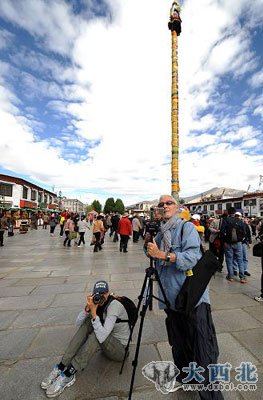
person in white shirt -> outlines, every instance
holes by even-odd
[[[82,219],[77,222],[79,236],[78,247],[81,247],[81,243],[85,244],[85,240],[84,238],[86,231],[86,229],[90,229],[88,223],[87,223],[85,215],[82,215],[81,218]]]

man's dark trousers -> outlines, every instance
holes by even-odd
[[[210,364],[216,364],[219,353],[214,325],[212,319],[210,305],[206,303],[202,303],[188,316],[184,315],[171,310],[165,310],[167,315],[166,322],[166,326],[168,335],[169,343],[172,347],[172,351],[175,365],[181,372],[176,379],[182,383],[182,379],[187,377],[187,373],[182,372],[182,367],[189,367],[189,362],[196,362],[197,366],[202,366],[205,370],[201,375],[206,379],[201,383],[205,386],[209,384],[209,371],[206,367]],[[219,391],[198,391],[199,395],[202,400],[222,400],[224,395]],[[197,384],[200,382],[192,381],[187,384]]]

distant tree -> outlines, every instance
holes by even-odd
[[[92,205],[87,205],[85,208],[85,211],[87,215],[91,210],[92,212]]]
[[[98,212],[99,213],[101,213],[102,207],[101,203],[97,200],[94,200],[91,205],[91,210],[94,210]]]
[[[115,211],[115,202],[113,197],[109,198],[108,198],[105,203],[104,207],[104,211],[102,211],[106,214],[110,214],[108,213]]]
[[[125,208],[122,200],[121,199],[117,199],[115,203],[115,212],[117,212],[121,214],[123,214],[123,213],[125,210]]]

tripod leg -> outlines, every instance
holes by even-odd
[[[133,362],[132,361],[133,368],[132,375],[129,392],[128,400],[131,400],[134,382],[137,365],[140,346],[142,333],[144,320],[146,313],[148,307],[150,302],[149,291],[149,287],[146,301],[142,308],[142,310],[140,314],[141,317],[140,324],[137,341],[136,346],[135,356]]]
[[[154,274],[155,278],[158,283],[160,289],[164,300],[163,301],[163,302],[166,306],[168,310],[170,307],[170,302],[168,300],[166,295],[162,284],[157,270],[155,267],[154,272]]]
[[[137,314],[138,316],[139,314],[139,309],[140,311],[142,301],[145,293],[146,287],[150,286],[149,285],[149,278],[146,273],[144,280],[140,294],[138,297]],[[128,342],[125,348],[125,353],[122,364],[119,374],[122,374],[123,369],[127,356],[131,340],[132,340],[132,336],[135,325],[135,324],[131,326],[130,333],[129,337]],[[148,281],[148,285],[147,283]]]

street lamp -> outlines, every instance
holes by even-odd
[[[61,205],[62,193],[60,190],[58,194],[59,194],[59,210],[61,210]]]

